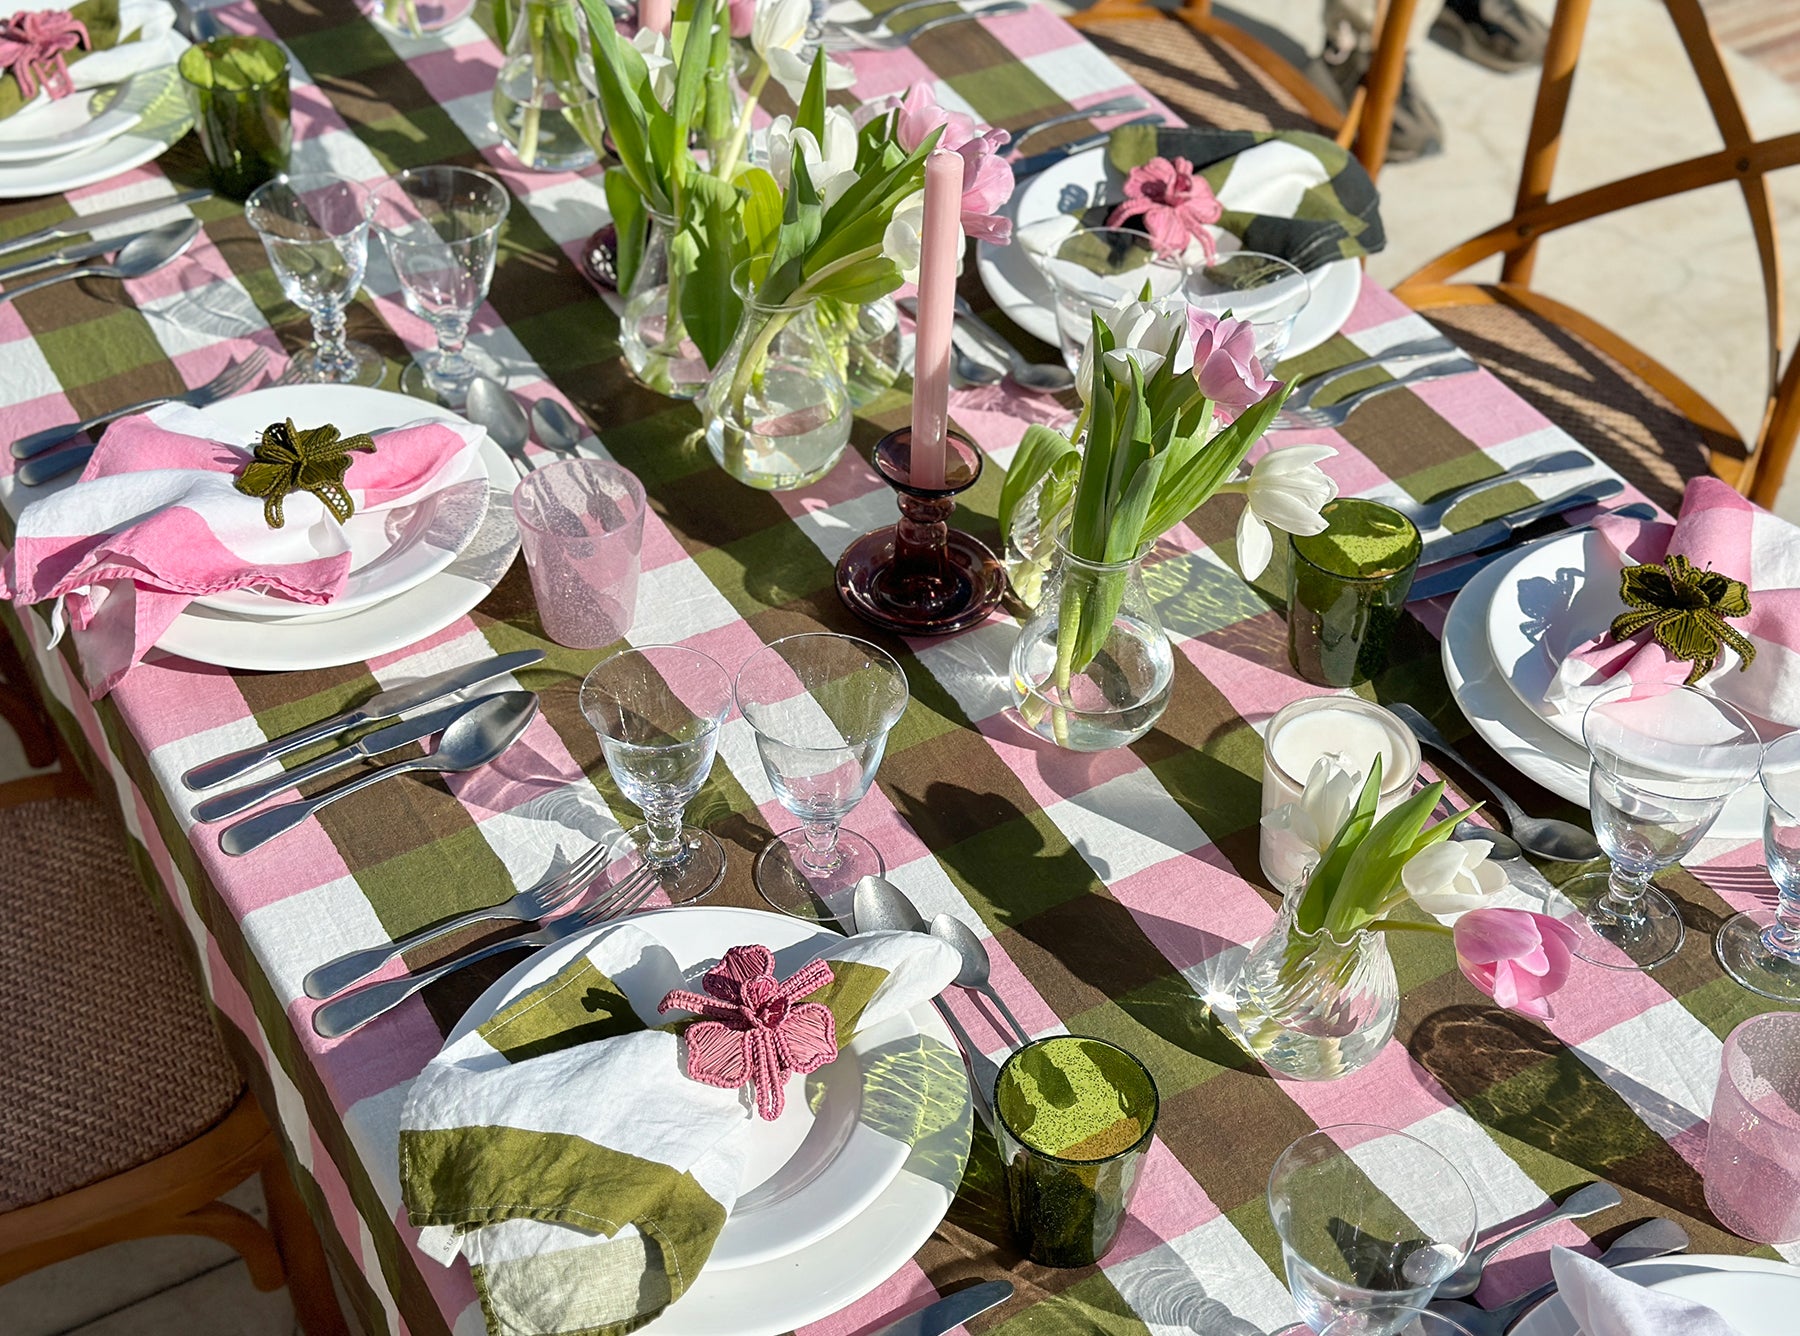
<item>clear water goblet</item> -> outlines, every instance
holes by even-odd
[[[1179,302],[1186,271],[1177,259],[1158,253],[1146,232],[1119,228],[1085,228],[1066,236],[1050,252],[1034,257],[1053,289],[1060,350],[1069,371],[1076,371],[1092,330],[1092,315],[1096,310],[1104,313],[1122,301],[1138,300],[1148,283],[1152,302]]]
[[[397,276],[407,306],[433,326],[437,347],[403,372],[400,387],[407,392],[433,398],[451,408],[462,408],[470,381],[478,374],[500,379],[503,375],[493,359],[467,344],[470,322],[486,295],[493,276],[499,234],[510,208],[510,195],[497,179],[476,170],[449,166],[431,166],[401,171],[374,191],[374,224]]]
[[[1675,682],[1618,686],[1592,701],[1584,716],[1583,733],[1590,756],[1590,809],[1595,835],[1612,864],[1608,871],[1587,874],[1559,888],[1580,913],[1576,954],[1593,963],[1613,969],[1652,969],[1672,958],[1684,941],[1685,929],[1674,900],[1650,884],[1654,873],[1688,855],[1708,831],[1732,795],[1757,775],[1762,749],[1755,728],[1739,710],[1714,696]]]
[[[1800,1003],[1800,732],[1791,732],[1768,744],[1763,753],[1760,772],[1765,801],[1763,845],[1767,867],[1778,891],[1775,911],[1752,910],[1739,913],[1726,922],[1715,937],[1714,948],[1722,967],[1739,983],[1759,995],[1790,1003]]]
[[[1294,1141],[1274,1163],[1267,1189],[1268,1206],[1280,1241],[1290,1292],[1308,1328],[1344,1336],[1393,1336],[1407,1325],[1407,1310],[1425,1307],[1440,1284],[1461,1266],[1475,1241],[1479,1218],[1473,1194],[1453,1163],[1419,1138],[1377,1125],[1347,1124],[1323,1128]]]
[[[841,829],[841,822],[871,787],[890,732],[907,707],[909,692],[904,672],[893,658],[867,641],[831,633],[808,633],[780,639],[754,653],[738,673],[734,689],[738,708],[753,730],[760,759],[779,803],[803,824],[775,836],[756,857],[754,882],[768,903],[788,914],[828,924],[850,924],[855,885],[864,876],[884,873],[882,856],[865,837]]]
[[[615,885],[647,862],[652,865],[663,893],[671,904],[695,900],[713,891],[724,879],[724,850],[714,835],[683,823],[684,810],[704,783],[716,754],[720,729],[731,712],[731,679],[711,657],[685,647],[665,645],[623,650],[601,661],[587,676],[579,693],[582,712],[599,736],[608,771],[624,796],[641,810],[645,822],[623,832],[608,866],[607,880]]]
[[[311,318],[314,342],[290,360],[286,381],[377,386],[385,373],[382,358],[371,348],[346,336],[345,310],[362,284],[366,268],[371,198],[362,185],[328,174],[283,175],[256,188],[246,200],[245,217],[260,238],[284,295]]]

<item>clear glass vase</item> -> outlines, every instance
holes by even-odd
[[[1045,581],[1054,565],[1059,541],[1067,531],[1071,510],[1069,503],[1048,500],[1048,474],[1031,486],[1021,498],[1014,512],[1003,559],[1009,584],[1016,599],[1026,608],[1035,609],[1041,604]]]
[[[621,319],[621,344],[625,362],[633,377],[648,388],[673,398],[691,401],[706,387],[711,372],[698,348],[687,333],[680,312],[680,295],[669,266],[668,251],[679,225],[674,217],[652,213],[647,237],[638,267],[626,292],[626,303]]]
[[[1398,985],[1384,932],[1361,930],[1342,942],[1325,931],[1306,933],[1297,926],[1296,912],[1304,887],[1287,895],[1272,930],[1252,945],[1232,989],[1237,1014],[1227,1027],[1247,1051],[1280,1074],[1299,1080],[1329,1080],[1356,1071],[1374,1059],[1392,1035],[1400,1002]]]
[[[744,307],[738,329],[699,401],[705,423],[706,441],[715,459],[734,479],[761,490],[787,490],[807,486],[824,476],[839,460],[849,439],[852,414],[840,358],[822,332],[814,300],[790,305],[769,305],[759,301],[742,264],[733,280]]]
[[[1143,553],[1129,561],[1106,563],[1076,557],[1057,539],[1053,561],[1036,608],[1021,629],[1010,658],[1012,699],[1024,724],[1040,736],[1072,751],[1100,751],[1127,744],[1146,734],[1166,710],[1172,690],[1173,653],[1143,579]]]
[[[833,302],[840,310],[845,336],[844,369],[846,382],[853,405],[860,409],[893,388],[904,373],[902,357],[903,351],[898,308],[890,294],[856,306]]]
[[[440,31],[461,21],[473,11],[476,0],[361,0],[361,8],[377,24],[403,36],[416,37]]]
[[[596,80],[590,50],[587,21],[576,0],[524,0],[518,10],[493,93],[493,111],[496,128],[525,168],[548,172],[574,171],[595,163],[602,129]]]

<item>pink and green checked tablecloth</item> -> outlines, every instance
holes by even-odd
[[[1655,976],[1580,970],[1547,1027],[1497,1010],[1462,980],[1443,941],[1403,933],[1393,944],[1404,996],[1396,1038],[1373,1066],[1328,1085],[1274,1081],[1210,1025],[1201,999],[1274,917],[1256,867],[1261,722],[1309,688],[1287,670],[1278,575],[1247,586],[1232,565],[1233,500],[1165,543],[1150,577],[1177,649],[1173,708],[1139,744],[1095,757],[1055,752],[1006,721],[1002,669],[1015,627],[1002,616],[952,641],[882,641],[904,661],[914,696],[870,794],[851,818],[925,912],[958,912],[988,935],[997,985],[1029,1026],[1104,1035],[1143,1057],[1163,1092],[1160,1132],[1132,1218],[1101,1267],[1055,1272],[1022,1262],[1007,1244],[992,1145],[981,1138],[958,1204],[913,1262],[852,1308],[806,1328],[806,1336],[864,1331],[883,1315],[974,1277],[1011,1276],[1018,1294],[971,1327],[1000,1333],[1246,1332],[1292,1320],[1263,1191],[1270,1163],[1291,1138],[1330,1122],[1373,1121],[1417,1132],[1455,1157],[1475,1187],[1485,1227],[1534,1213],[1581,1181],[1608,1178],[1627,1198],[1613,1213],[1552,1229],[1490,1270],[1481,1298],[1492,1302],[1546,1277],[1549,1242],[1577,1243],[1653,1212],[1680,1218],[1700,1251],[1747,1251],[1707,1215],[1698,1172],[1722,1035],[1764,1004],[1722,976],[1707,946],[1715,924],[1765,889],[1756,848],[1728,849],[1665,880],[1687,907],[1688,946]],[[154,653],[106,700],[90,705],[67,646],[50,651],[41,614],[18,619],[50,703],[102,790],[117,797],[145,869],[186,927],[228,1037],[287,1141],[299,1181],[366,1329],[432,1334],[481,1330],[468,1273],[423,1259],[398,1201],[395,1147],[402,1094],[463,1009],[511,960],[454,976],[376,1024],[334,1043],[314,1036],[300,979],[320,961],[502,896],[614,828],[623,809],[576,703],[579,681],[597,657],[543,640],[522,565],[474,613],[424,642],[366,665],[284,674],[236,673]],[[475,341],[506,363],[521,394],[570,402],[596,426],[606,453],[642,476],[653,503],[634,642],[691,644],[734,669],[759,643],[815,626],[868,635],[836,601],[832,563],[849,540],[895,514],[865,455],[883,422],[859,421],[853,451],[821,485],[785,496],[751,492],[726,479],[694,439],[695,412],[632,386],[620,369],[616,317],[572,261],[599,218],[595,179],[518,172],[488,125],[496,47],[473,21],[418,41],[386,36],[343,1],[272,0],[222,11],[234,27],[277,35],[295,55],[295,167],[374,181],[401,167],[443,161],[485,165],[518,197]],[[206,230],[184,260],[140,282],[62,287],[0,308],[0,439],[204,380],[250,348],[290,349],[306,337],[237,207],[215,200],[195,207]],[[245,859],[224,859],[176,780],[191,765],[342,709],[384,685],[527,645],[549,652],[520,682],[543,695],[543,712],[501,762],[463,778],[386,783]],[[1377,399],[1328,440],[1345,493],[1428,495],[1567,442],[1541,416],[1484,373]],[[1120,92],[1130,80],[1055,16],[1037,10],[928,35],[913,51],[857,54],[859,101],[924,80],[992,122],[1016,126]],[[748,863],[781,815],[739,720],[691,814],[721,835],[732,865],[719,902],[756,905]],[[201,172],[191,137],[157,163],[69,195],[0,208],[0,235],[176,190]],[[1055,407],[999,389],[959,395],[954,411],[995,465],[967,500],[963,522],[991,539],[1000,472],[1025,423]],[[1414,702],[1455,735],[1467,733],[1438,666],[1442,607],[1417,607],[1372,695]],[[1290,366],[1315,370],[1427,332],[1426,324],[1370,282],[1343,333]],[[351,329],[397,361],[430,340],[377,257]],[[952,1004],[992,1053],[1002,1038],[959,996]],[[0,478],[9,516],[26,500]]]

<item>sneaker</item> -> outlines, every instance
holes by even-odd
[[[1402,164],[1442,152],[1443,132],[1441,122],[1414,85],[1409,62],[1404,74],[1395,107],[1386,161]],[[1328,42],[1325,48],[1306,68],[1307,77],[1331,98],[1340,111],[1347,110],[1352,96],[1363,80],[1371,60],[1371,53],[1359,45]]]
[[[1431,39],[1463,57],[1497,71],[1510,72],[1541,64],[1549,30],[1541,19],[1514,0],[1447,0],[1429,32]]]

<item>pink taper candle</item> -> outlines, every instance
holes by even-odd
[[[915,486],[941,489],[946,480],[946,447],[951,339],[955,291],[962,238],[960,219],[964,163],[959,153],[941,149],[931,152],[926,161],[920,269],[918,283],[914,385],[911,440],[911,475]]]
[[[670,33],[672,25],[672,0],[640,0],[638,7],[638,21],[640,29],[651,29],[666,36]]]

